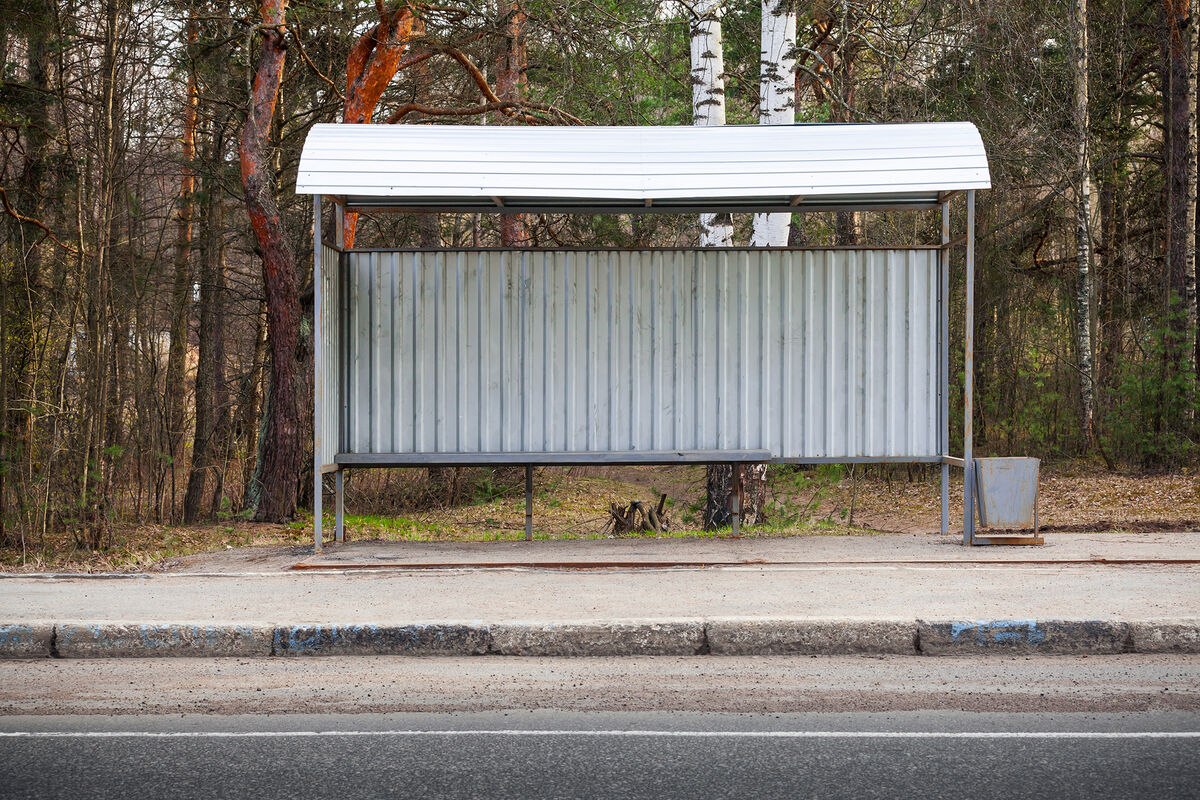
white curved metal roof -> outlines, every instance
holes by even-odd
[[[310,131],[302,153],[297,181],[297,193],[337,196],[350,206],[470,210],[691,211],[714,210],[766,210],[793,207],[857,208],[928,205],[947,192],[991,187],[986,155],[978,129],[966,122],[894,124],[802,124],[798,125],[589,127],[317,124]]]

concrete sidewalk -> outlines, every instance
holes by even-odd
[[[935,536],[801,537],[728,540],[618,540],[515,543],[356,543],[332,548],[320,556],[285,550],[255,562],[274,570],[91,577],[6,577],[0,580],[0,656],[59,657],[181,655],[275,656],[336,654],[663,655],[696,654],[905,654],[1200,652],[1200,534],[1062,534],[1040,548],[962,548]],[[298,562],[318,569],[290,570]]]

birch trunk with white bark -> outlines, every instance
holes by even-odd
[[[724,68],[720,18],[724,11],[723,0],[698,0],[692,8],[695,15],[691,30],[691,60],[694,124],[698,126],[725,125]],[[736,482],[740,482],[742,489],[742,520],[748,524],[763,521],[762,506],[765,499],[765,465],[746,465],[738,468],[725,464],[713,464],[706,468],[706,504],[704,522],[706,529],[728,526],[732,518],[732,502],[736,492]],[[730,247],[733,243],[733,228],[729,214],[700,215],[701,230],[700,247]]]
[[[796,101],[795,76],[796,15],[785,0],[762,0],[760,71],[760,94],[758,120],[760,124],[790,124],[794,122]],[[755,214],[751,247],[787,246],[791,215],[785,213]]]
[[[1077,275],[1076,298],[1075,342],[1080,381],[1081,431],[1085,445],[1091,439],[1094,403],[1092,344],[1092,281],[1091,274],[1090,187],[1088,83],[1088,20],[1087,0],[1076,0],[1074,11],[1075,33],[1075,70],[1074,113],[1076,132],[1076,262]]]
[[[691,77],[693,92],[693,121],[695,126],[717,126],[725,124],[725,102],[724,67],[720,18],[724,10],[723,0],[697,0],[693,7],[695,18],[691,26],[690,47]],[[702,214],[700,218],[701,229],[700,247],[732,247],[733,229],[729,214]]]
[[[1187,245],[1185,269],[1185,289],[1184,293],[1186,336],[1183,359],[1190,359],[1192,370],[1200,370],[1200,339],[1197,335],[1198,316],[1197,275],[1199,237],[1197,233],[1198,218],[1197,201],[1197,192],[1200,181],[1200,140],[1198,128],[1198,107],[1197,92],[1199,76],[1197,60],[1200,56],[1200,4],[1195,0],[1189,0],[1189,21],[1186,48],[1188,87],[1188,130],[1186,188],[1187,195],[1185,229],[1187,233]]]

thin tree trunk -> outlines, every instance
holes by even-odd
[[[182,454],[185,418],[185,377],[188,336],[188,297],[191,287],[190,261],[192,248],[195,181],[195,148],[197,121],[198,93],[193,50],[198,36],[195,4],[189,6],[189,17],[185,32],[188,73],[184,98],[181,143],[182,177],[176,215],[176,233],[174,259],[174,279],[172,288],[170,338],[165,380],[166,417],[164,441],[172,472],[176,470]],[[174,497],[172,497],[168,517],[174,518]]]
[[[108,304],[112,251],[116,237],[117,176],[119,144],[117,113],[117,49],[119,14],[118,0],[106,0],[101,80],[100,128],[101,141],[100,155],[98,240],[88,287],[86,328],[86,387],[80,490],[80,507],[83,511],[82,528],[86,545],[93,550],[103,546],[107,533],[109,504],[108,395],[111,384],[109,378],[109,337],[105,320]]]
[[[1099,172],[1097,192],[1100,214],[1100,246],[1094,264],[1093,284],[1096,288],[1096,306],[1094,312],[1097,323],[1095,373],[1096,401],[1098,406],[1104,403],[1102,399],[1115,388],[1116,368],[1121,338],[1120,320],[1117,314],[1117,304],[1120,296],[1119,277],[1123,269],[1123,239],[1118,234],[1118,195],[1121,189],[1117,184],[1116,164]],[[1098,407],[1097,412],[1103,417],[1103,410]],[[1124,148],[1116,156],[1120,159]]]
[[[224,381],[224,325],[221,307],[224,301],[224,250],[223,239],[224,217],[219,190],[214,186],[205,192],[205,229],[200,294],[199,336],[195,385],[195,429],[187,489],[183,505],[184,522],[191,523],[199,518],[205,490],[217,467],[216,458],[219,399]],[[224,148],[219,133],[213,146]],[[215,168],[220,157],[216,156]]]
[[[262,302],[256,316],[254,346],[251,369],[244,378],[239,397],[238,431],[240,442],[239,456],[242,464],[242,482],[243,490],[242,505],[246,506],[246,489],[250,484],[257,453],[261,392],[266,357],[267,333],[266,304]]]
[[[227,135],[229,123],[228,88],[228,72],[220,70],[218,66],[212,88],[213,111],[211,139],[204,160],[199,312],[197,364],[195,382],[195,425],[191,461],[183,507],[183,521],[190,523],[199,519],[209,487],[219,482],[220,461],[218,454],[221,448],[222,435],[230,427],[226,422],[228,410],[225,364],[225,210],[221,180],[226,168]]]
[[[1074,8],[1074,116],[1076,143],[1075,184],[1076,284],[1075,307],[1075,346],[1079,377],[1080,434],[1085,451],[1092,436],[1094,405],[1094,375],[1092,351],[1092,318],[1091,229],[1088,86],[1089,73],[1088,60],[1088,11],[1087,0],[1076,0]]]
[[[692,8],[696,18],[691,22],[690,39],[690,58],[693,93],[693,124],[697,126],[719,126],[725,124],[725,83],[721,23],[724,7],[724,0],[698,0]],[[700,247],[732,247],[733,229],[730,214],[701,214],[700,219]]]
[[[835,122],[848,123],[854,121],[850,110],[856,102],[855,68],[856,54],[861,42],[857,39],[851,40],[850,31],[853,23],[851,5],[845,0],[841,1],[841,15],[838,27],[840,32],[836,43],[837,63],[837,85],[833,89],[837,95],[831,105],[831,120]],[[835,212],[835,244],[839,246],[856,246],[860,243],[858,213],[850,211]],[[830,19],[829,23],[832,28],[834,20]]]
[[[796,102],[795,75],[796,16],[789,3],[784,0],[762,0],[761,40],[758,120],[760,124],[789,124],[795,121]],[[791,215],[785,213],[755,214],[751,245],[758,247],[787,245]]]
[[[1198,108],[1197,88],[1198,68],[1197,60],[1200,56],[1200,11],[1195,0],[1190,0],[1186,42],[1187,80],[1187,130],[1186,209],[1185,213],[1187,237],[1184,272],[1185,329],[1184,358],[1189,360],[1194,382],[1200,369],[1200,339],[1197,335],[1198,312],[1197,277],[1198,258],[1197,253],[1199,218],[1197,212],[1197,193],[1200,189],[1199,137],[1197,112]],[[1193,403],[1188,409],[1195,409]]]
[[[7,528],[9,514],[7,481],[10,475],[20,475],[19,464],[23,461],[31,467],[34,457],[33,416],[30,410],[37,398],[36,345],[43,306],[43,232],[33,223],[17,223],[10,276],[0,276],[2,333],[0,337],[0,419],[4,432],[0,439],[0,543],[15,543]],[[27,50],[28,92],[37,99],[27,104],[28,121],[22,128],[26,161],[17,180],[17,200],[24,214],[38,220],[43,216],[47,158],[49,151],[48,105],[43,100],[49,93],[51,16],[45,2],[38,0],[25,13],[34,18],[34,23],[28,26]],[[19,515],[28,502],[18,487],[15,496]]]
[[[285,0],[262,0],[262,44],[256,65],[248,114],[239,143],[241,173],[248,214],[261,258],[268,313],[271,361],[271,399],[261,450],[263,459],[255,520],[280,522],[289,520],[295,515],[298,477],[301,463],[296,357],[299,343],[300,309],[295,262],[273,193],[275,184],[269,160],[270,145],[268,137],[277,101],[286,55],[286,39],[284,26]]]

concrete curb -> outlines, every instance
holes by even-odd
[[[491,626],[492,654],[522,656],[628,656],[651,655],[694,655],[706,652],[705,622],[696,620],[662,622],[648,621],[592,622],[557,624],[535,623],[505,623]]]
[[[908,621],[759,619],[714,619],[706,625],[710,653],[720,655],[775,655],[912,654],[916,651],[914,622]]]
[[[970,655],[982,652],[1060,655],[1065,654],[1114,654],[1135,652],[1129,624],[1121,622],[1097,621],[1071,621],[1024,619],[1003,619],[999,620],[947,621],[932,622],[919,620],[917,624],[917,646],[920,653],[927,655]]]
[[[400,625],[376,624],[248,624],[81,622],[0,624],[0,659],[38,658],[183,657],[248,657],[354,655],[446,656],[481,655],[611,657],[650,655],[903,655],[954,656],[988,654],[1064,655],[1136,653],[1200,654],[1200,618],[1133,621],[1008,619],[994,620],[834,620],[778,618],[666,620],[603,620],[560,623],[534,622],[437,622]]]
[[[0,659],[49,657],[54,655],[55,626],[51,623],[17,623],[15,624],[0,624]]]
[[[341,625],[300,625],[275,627],[270,654],[284,656],[357,655],[459,656],[487,654],[490,635],[487,626],[476,624],[439,624],[430,623],[396,626],[365,624]]]
[[[273,629],[269,627],[239,624],[164,624],[101,623],[97,624],[61,624],[55,626],[53,656],[65,658],[160,657],[252,657],[270,655]]]
[[[1200,654],[1200,620],[1161,620],[1159,621],[1142,621],[1130,623],[1131,634],[1135,651],[1141,653],[1171,653]]]

